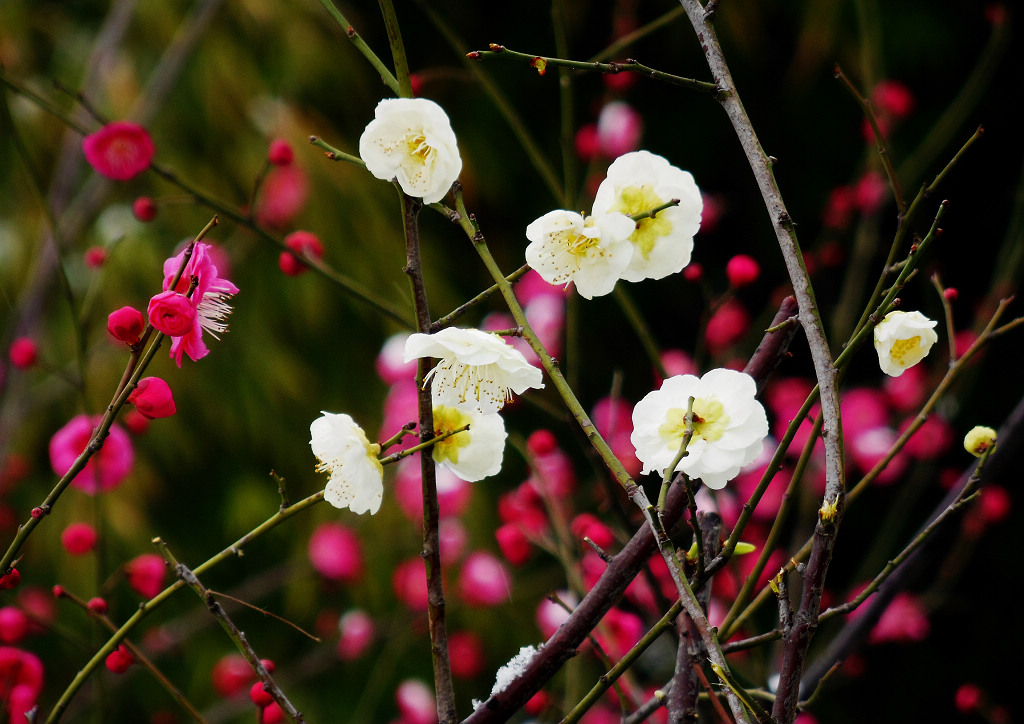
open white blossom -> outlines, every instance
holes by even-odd
[[[726,369],[714,369],[699,378],[692,375],[679,375],[666,379],[659,390],[648,393],[634,408],[631,440],[642,463],[644,474],[655,471],[663,475],[679,452],[686,427],[685,420],[689,398],[694,396],[693,412],[694,416],[693,435],[687,448],[687,453],[672,472],[682,471],[692,478],[700,478],[709,489],[720,489],[740,472],[742,467],[754,461],[762,453],[764,439],[768,433],[768,424],[764,408],[755,398],[756,384],[752,377],[742,372]]]
[[[474,408],[450,406],[435,402],[433,409],[434,433],[440,435],[469,425],[469,429],[451,436],[435,444],[432,448],[432,457],[436,463],[449,469],[460,478],[468,482],[475,482],[497,474],[501,469],[505,442],[507,435],[502,417],[498,412],[484,414]]]
[[[441,200],[458,177],[462,166],[455,135],[443,109],[431,100],[420,98],[399,98],[381,100],[375,110],[375,119],[368,124],[359,140],[359,153],[367,168],[375,177],[384,180],[396,179],[404,192],[409,196],[421,198],[426,205]]]
[[[330,472],[330,478],[325,488],[324,499],[333,506],[339,508],[349,507],[352,512],[359,514],[367,512],[376,513],[381,505],[383,492],[383,469],[378,457],[380,446],[369,442],[362,428],[348,415],[325,412],[310,425],[311,438],[310,443],[313,452],[320,462],[316,468],[317,472]]]
[[[425,381],[432,385],[432,396],[441,403],[474,408],[484,413],[496,413],[514,394],[521,394],[528,388],[543,388],[542,372],[528,363],[521,353],[497,335],[479,330],[450,327],[433,334],[412,333],[406,342],[404,358],[406,362],[423,357],[439,358],[439,363],[429,372]]]
[[[908,368],[918,363],[926,356],[938,337],[934,329],[937,322],[929,319],[918,311],[906,312],[897,310],[888,313],[874,329],[874,344],[882,371],[889,376],[898,377]]]
[[[676,198],[680,204],[659,211],[654,217],[638,220],[630,238],[634,247],[630,262],[621,275],[622,279],[633,282],[649,279],[659,279],[682,270],[689,263],[693,247],[693,237],[699,229],[703,204],[700,192],[691,174],[675,167],[662,157],[644,150],[623,154],[610,165],[605,179],[598,188],[593,207],[594,216],[614,212],[632,215],[649,211]]]
[[[628,239],[637,226],[631,219],[620,212],[584,217],[580,213],[555,209],[527,225],[526,236],[531,241],[526,250],[526,261],[548,284],[559,285],[573,282],[578,293],[586,299],[610,293],[632,258],[633,246]]]

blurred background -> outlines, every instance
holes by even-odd
[[[104,120],[135,119],[151,133],[160,164],[205,197],[255,218],[276,240],[305,229],[321,239],[325,263],[412,315],[396,192],[355,165],[330,161],[306,140],[312,134],[351,154],[379,99],[392,95],[320,3],[243,0],[64,2],[5,0],[0,5],[0,65],[7,85],[0,127],[0,529],[6,542],[55,483],[47,442],[71,417],[106,407],[128,355],[105,331],[106,315],[125,304],[143,308],[162,282],[162,263],[210,220],[214,209],[154,172],[116,183],[94,174],[81,152],[81,134],[34,102],[31,93],[91,132]],[[986,130],[920,211],[912,229],[923,236],[942,198],[951,200],[942,237],[902,295],[903,307],[943,319],[931,274],[959,292],[952,309],[961,344],[985,325],[999,298],[1014,294],[1020,276],[1023,137],[1013,110],[1022,77],[1011,4],[814,0],[798,3],[729,0],[718,9],[716,23],[740,95],[769,155],[800,238],[833,349],[839,351],[871,292],[897,226],[897,210],[859,107],[832,73],[836,62],[876,108],[905,197],[931,182],[980,124]],[[700,372],[749,358],[789,286],[764,206],[726,116],[709,96],[629,74],[565,73],[569,96],[560,96],[558,69],[543,74],[507,57],[467,62],[465,53],[498,43],[529,54],[638,61],[668,73],[708,80],[703,54],[684,15],[672,3],[638,0],[494,4],[396,1],[416,93],[442,104],[460,141],[467,203],[506,273],[522,265],[526,224],[553,208],[588,210],[610,160],[624,151],[645,147],[693,174],[704,195],[704,218],[692,258],[702,271],[626,286],[661,349],[682,351]],[[277,511],[279,475],[294,501],[323,488],[308,446],[308,425],[323,410],[348,413],[380,441],[390,383],[374,367],[384,342],[407,328],[317,273],[287,276],[278,265],[281,247],[224,218],[209,237],[223,254],[217,268],[240,288],[228,332],[202,361],[176,367],[161,349],[147,373],[165,378],[175,393],[176,416],[130,427],[135,464],[120,488],[94,497],[71,488],[23,549],[21,587],[0,593],[0,604],[23,611],[29,626],[0,636],[5,645],[34,653],[46,668],[40,707],[45,713],[105,637],[80,609],[49,594],[56,583],[84,599],[102,595],[120,623],[141,601],[122,569],[161,535],[180,560],[195,567]],[[310,722],[418,721],[397,691],[403,681],[432,681],[425,618],[394,578],[402,563],[419,565],[420,528],[396,503],[395,471],[390,468],[380,514],[360,517],[322,505],[280,527],[204,578],[205,584],[274,613],[321,638],[318,643],[261,612],[226,603],[260,655],[275,660],[282,687]],[[1012,721],[1014,666],[1021,642],[1012,472],[972,519],[953,526],[891,633],[862,648],[830,681],[810,713],[825,723],[915,717],[952,721]],[[630,504],[610,489],[573,428],[549,413],[557,400],[549,388],[504,415],[511,435],[501,475],[456,490],[448,611],[451,630],[465,632],[477,659],[455,682],[461,715],[490,692],[494,671],[524,646],[544,640],[537,607],[580,565],[586,547],[573,537],[569,557],[536,544],[559,538],[557,521],[534,532],[522,561],[494,533],[516,517],[541,428],[551,430],[575,482],[562,514],[594,513],[623,542],[636,527]],[[837,603],[895,555],[970,462],[959,442],[975,423],[999,427],[1021,398],[1017,333],[995,341],[940,402],[941,429],[883,485],[874,486],[848,516],[828,580]],[[565,329],[553,321],[563,366],[588,410],[613,393],[631,405],[658,384],[650,362],[614,295],[589,301],[565,297]],[[132,636],[211,721],[253,721],[247,681],[234,693],[212,672],[233,647],[193,595],[181,593]],[[458,227],[428,210],[420,219],[433,316],[444,315],[491,283]],[[136,667],[120,677],[103,670],[74,701],[67,721],[188,721],[146,672]],[[864,350],[854,359],[845,387],[871,393],[883,439],[916,412]],[[604,669],[587,651],[549,686],[550,706],[535,715],[555,722],[565,699],[580,698]],[[311,534],[326,522],[356,533],[328,540],[362,565],[342,572],[311,559]],[[369,47],[387,60],[387,40],[377,7],[338,5]],[[371,649],[339,653],[339,618],[352,610],[369,612],[374,632]],[[499,600],[474,600],[469,558],[485,552],[484,580],[511,581]],[[744,655],[738,670],[755,685],[763,684],[778,661],[769,645]],[[101,543],[87,555],[70,555],[59,534],[76,521],[93,526]],[[932,390],[949,363],[942,321],[939,342],[915,379]],[[636,672],[634,687],[647,692],[667,680],[664,647]],[[800,384],[812,371],[800,338],[776,376]],[[821,499],[809,478],[803,508],[789,528],[796,550]],[[753,256],[761,272],[743,287],[730,282],[725,264],[738,253]],[[278,138],[295,149],[290,166],[266,166],[267,149]],[[503,307],[495,298],[459,322],[479,327]],[[26,366],[7,352],[22,337],[33,341],[38,357]],[[156,201],[156,219],[143,223],[131,211],[139,196]],[[652,23],[658,26],[604,56],[609,45]],[[750,632],[771,629],[775,613],[761,610]],[[648,626],[654,619],[633,600],[622,607]],[[589,721],[618,721],[613,703]],[[851,480],[871,466],[851,457]]]

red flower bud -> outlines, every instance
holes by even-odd
[[[122,644],[105,658],[105,666],[112,672],[118,674],[124,673],[135,661],[134,657]]]
[[[107,329],[113,338],[130,345],[137,344],[145,326],[145,321],[140,311],[130,306],[125,306],[111,313],[108,317]]]
[[[132,212],[135,218],[139,221],[145,223],[153,221],[157,214],[157,205],[153,199],[147,196],[143,196],[136,199],[132,206]]]
[[[135,388],[128,398],[128,402],[134,405],[140,413],[149,419],[168,417],[176,413],[176,407],[170,387],[164,380],[158,377],[147,377],[140,380]]]
[[[290,143],[284,139],[275,139],[270,143],[268,151],[268,162],[273,165],[278,166],[287,166],[291,164],[294,158],[294,152]]]
[[[27,369],[33,366],[37,360],[38,352],[38,348],[35,342],[31,338],[25,337],[21,337],[14,340],[11,345],[9,351],[9,356],[11,363],[15,368],[22,369]]]

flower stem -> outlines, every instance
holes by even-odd
[[[383,83],[389,87],[396,94],[400,93],[399,84],[395,77],[374,52],[369,47],[331,0],[320,0],[321,4],[331,17],[342,27],[353,44],[378,72]]]

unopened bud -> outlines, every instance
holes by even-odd
[[[967,451],[977,457],[982,457],[991,448],[995,446],[997,439],[996,431],[991,428],[982,426],[977,426],[968,432],[964,439],[964,446]]]

